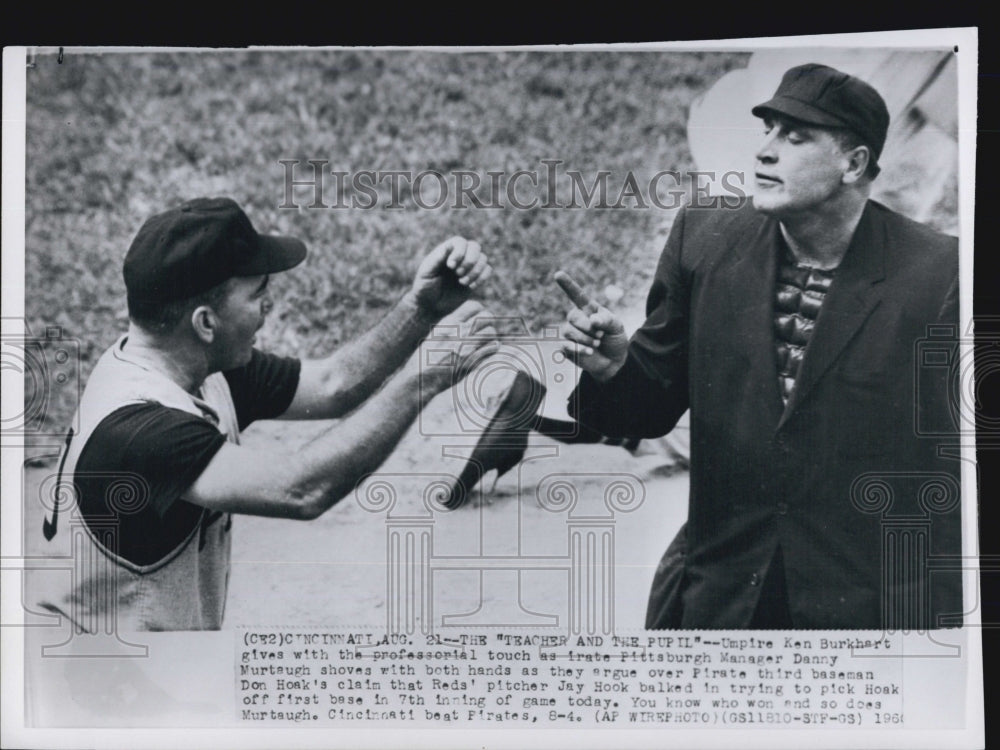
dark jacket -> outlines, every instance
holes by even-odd
[[[779,391],[772,315],[780,225],[747,203],[738,208],[686,209],[676,219],[647,298],[647,321],[632,339],[626,365],[610,382],[601,385],[584,372],[569,407],[579,420],[612,435],[660,436],[668,432],[687,408],[691,413],[690,499],[682,580],[675,590],[681,601],[661,603],[676,616],[646,627],[741,628],[748,625],[776,547],[783,549],[792,622],[802,628],[919,628],[961,624],[961,580],[952,557],[960,555],[959,460],[938,455],[937,447],[956,438],[925,434],[953,424],[948,401],[948,368],[939,357],[925,362],[919,357],[929,333],[955,347],[958,333],[958,242],[873,202],[869,202],[823,305],[790,400],[784,407]]]

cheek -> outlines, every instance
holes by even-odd
[[[843,173],[845,165],[834,154],[828,153],[822,153],[816,155],[814,159],[810,160],[809,166],[816,179],[821,180],[828,183],[838,181]]]
[[[255,330],[260,321],[259,308],[257,305],[248,304],[246,307],[242,308],[232,327],[231,332],[234,339],[241,338],[246,338],[248,334]]]
[[[840,178],[840,172],[831,166],[829,162],[820,160],[811,160],[801,164],[800,169],[796,170],[794,179],[789,181],[793,184],[797,192],[816,194],[825,192],[838,183]]]

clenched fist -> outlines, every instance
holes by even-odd
[[[469,299],[472,291],[482,284],[492,273],[492,268],[479,243],[455,236],[435,247],[422,261],[417,271],[412,288],[412,292],[421,310],[434,316],[443,316],[452,312]]]

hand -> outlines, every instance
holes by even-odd
[[[419,369],[422,381],[430,382],[438,391],[450,387],[459,382],[481,362],[498,351],[497,331],[493,325],[494,317],[477,301],[468,301],[436,324],[430,335],[421,345],[415,356],[415,364]]]
[[[485,254],[481,250],[479,243],[455,236],[437,246],[421,262],[413,282],[412,291],[420,309],[435,316],[444,316],[454,311],[471,296],[472,291],[482,284],[493,271]]]
[[[561,336],[569,342],[561,347],[564,354],[574,360],[576,364],[600,381],[605,381],[616,375],[627,359],[628,339],[622,322],[605,308],[594,302],[573,279],[561,270],[555,273],[555,281],[575,305],[567,315],[567,321],[561,328]]]

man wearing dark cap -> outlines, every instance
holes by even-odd
[[[688,208],[677,215],[647,299],[647,320],[629,342],[619,321],[564,275],[556,278],[574,302],[563,331],[584,371],[569,408],[584,423],[606,434],[653,437],[665,434],[690,409],[691,459],[688,521],[663,558],[654,578],[647,614],[647,628],[923,628],[961,625],[961,579],[956,570],[933,570],[929,560],[961,555],[958,460],[937,456],[935,441],[920,436],[915,418],[950,422],[946,383],[923,378],[916,388],[918,343],[933,325],[958,325],[958,241],[908,219],[869,199],[890,120],[882,97],[866,82],[826,66],[807,64],[787,71],[773,98],[752,110],[764,123],[764,138],[756,155],[755,196],[738,207]]]
[[[438,246],[422,260],[410,290],[373,329],[324,360],[310,361],[269,355],[254,348],[255,336],[272,307],[268,283],[270,275],[297,266],[306,257],[306,246],[297,239],[259,234],[241,208],[230,199],[197,199],[148,219],[136,236],[124,261],[130,328],[100,359],[91,373],[60,463],[61,480],[74,491],[57,493],[60,501],[45,522],[44,535],[55,545],[72,546],[77,572],[62,590],[45,592],[42,605],[67,617],[79,631],[219,629],[222,625],[229,570],[232,513],[312,520],[328,509],[385,460],[426,402],[449,386],[492,346],[488,334],[472,338],[481,345],[471,348],[454,330],[466,333],[483,308],[468,298],[492,271],[478,244],[456,236]],[[327,419],[346,417],[295,452],[278,443],[252,448],[240,447],[240,432],[257,419]],[[436,342],[435,350],[454,349],[455,360],[421,365],[413,351],[443,317],[453,337]]]

